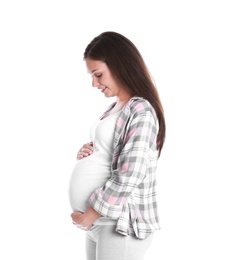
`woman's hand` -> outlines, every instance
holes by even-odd
[[[77,154],[77,159],[79,160],[92,154],[93,152],[93,142],[89,142],[89,143],[84,144],[82,148],[81,148]]]
[[[72,213],[71,216],[73,223],[74,224],[79,228],[80,228],[86,231],[90,229],[94,221],[95,222],[100,216],[101,218],[101,215],[91,207],[85,213],[79,212],[77,211]]]

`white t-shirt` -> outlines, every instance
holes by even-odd
[[[114,113],[101,120],[97,120],[92,126],[90,130],[90,137],[93,142],[94,150],[92,154],[78,161],[72,173],[69,188],[69,195],[71,207],[73,211],[77,211],[84,212],[90,207],[88,200],[90,196],[96,188],[103,186],[110,177],[111,173],[111,166],[113,154],[114,134],[115,127],[118,116],[120,111],[115,113]],[[101,218],[102,221],[106,220],[106,218]]]

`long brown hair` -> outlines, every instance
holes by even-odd
[[[143,58],[135,45],[127,38],[119,33],[108,31],[100,34],[91,41],[86,48],[84,54],[84,60],[88,57],[92,59],[104,61],[107,65],[113,77],[121,83],[132,96],[139,96],[149,101],[155,110],[159,121],[159,129],[157,138],[157,142],[160,155],[165,139],[166,131],[166,127],[163,107],[156,87],[153,81]]]

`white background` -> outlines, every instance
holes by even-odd
[[[29,0],[17,1],[5,0],[0,3],[0,111],[1,115],[0,156],[0,231],[1,241],[0,258],[6,260],[13,259],[84,259],[84,233],[71,224],[68,196],[68,183],[78,149],[88,140],[88,130],[90,125],[112,101],[93,88],[83,60],[83,53],[87,44],[99,33],[109,30],[120,32],[132,40],[140,50],[155,80],[163,102],[167,124],[167,138],[158,168],[158,191],[162,229],[158,231],[146,259],[154,259],[155,254],[165,260],[248,259],[248,200],[247,182],[248,166],[247,86],[248,59],[247,16],[248,10],[243,0],[227,1],[214,0],[204,1],[155,1],[83,1]]]

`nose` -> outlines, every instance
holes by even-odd
[[[99,85],[99,80],[98,82],[97,78],[93,78],[92,81],[92,87],[98,87]]]

